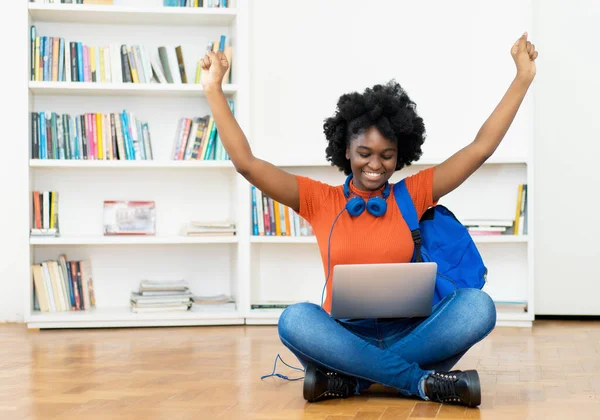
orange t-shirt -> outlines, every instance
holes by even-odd
[[[410,231],[401,214],[396,203],[391,185],[390,194],[387,199],[387,210],[383,216],[375,217],[365,209],[361,215],[352,218],[346,210],[338,217],[331,236],[330,259],[330,273],[323,308],[329,313],[331,309],[331,299],[333,266],[343,264],[410,262],[414,251],[414,245]],[[307,177],[297,175],[300,200],[299,214],[311,224],[319,246],[326,277],[328,272],[327,262],[328,241],[332,225],[336,217],[348,202],[343,191],[343,185],[332,186]],[[433,166],[404,179],[412,199],[419,219],[428,208],[434,205],[432,196]],[[366,199],[378,194],[356,189],[351,181],[350,186],[351,192]]]

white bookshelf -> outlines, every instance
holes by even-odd
[[[109,160],[105,161],[101,160],[70,160],[48,159],[30,159],[29,167],[34,168],[75,169],[228,169],[233,170],[234,167],[230,161],[207,160],[205,161],[164,161],[147,160],[133,161]]]
[[[296,237],[288,236],[284,237],[272,236],[252,236],[249,242],[258,244],[262,243],[283,244],[317,244],[316,237],[312,236],[300,236]],[[487,236],[482,235],[480,236],[473,236],[474,243],[524,243],[528,242],[528,235],[501,235],[495,236],[491,235]]]
[[[324,273],[315,236],[286,237],[272,236],[250,236],[252,259],[251,297],[253,301],[271,300],[320,302]],[[531,326],[533,319],[533,234],[531,216],[533,198],[528,198],[529,235],[473,235],[474,239],[489,271],[487,285],[483,288],[496,302],[527,302],[528,311],[524,312],[498,309],[498,326]],[[522,158],[509,159],[491,159],[458,189],[442,199],[440,203],[451,209],[459,219],[482,219],[485,215],[493,219],[513,219],[516,207],[518,183],[528,183],[530,194],[532,183],[531,165]],[[343,182],[344,176],[335,169],[322,164],[313,166],[303,165],[292,165],[286,168],[291,172],[313,177],[334,185]],[[281,311],[251,310],[247,317],[247,324],[276,325]],[[439,162],[432,159],[420,162],[402,170],[391,178],[393,182]],[[490,189],[491,180],[496,180],[497,184],[494,189]]]
[[[315,237],[252,237],[250,186],[234,169],[230,162],[208,161],[189,162],[168,160],[178,118],[210,113],[200,85],[161,85],[93,83],[28,82],[24,91],[29,97],[29,110],[49,110],[61,113],[134,111],[149,122],[155,161],[128,161],[28,160],[30,190],[52,189],[59,191],[61,226],[61,237],[29,239],[30,262],[38,262],[65,253],[69,259],[91,259],[98,307],[90,312],[33,313],[31,281],[27,286],[25,318],[30,328],[62,328],[244,324],[275,325],[282,311],[250,310],[251,304],[263,300],[279,300],[320,302],[324,273]],[[325,146],[316,123],[333,110],[331,96],[328,105],[315,104],[314,110],[294,103],[297,92],[287,90],[278,103],[268,103],[268,96],[249,93],[268,91],[266,74],[258,68],[275,49],[285,56],[292,51],[277,44],[284,41],[265,33],[263,39],[254,35],[261,29],[251,29],[248,20],[266,6],[253,3],[257,10],[251,15],[249,0],[238,0],[225,10],[162,8],[160,0],[149,1],[143,9],[132,0],[116,0],[114,6],[28,4],[30,22],[45,34],[92,43],[140,43],[176,45],[188,41],[200,45],[224,32],[234,40],[233,84],[224,86],[225,93],[235,101],[235,115],[248,136],[255,154],[291,172],[309,176],[334,184],[341,184],[345,176],[322,158]],[[512,139],[458,190],[441,200],[460,218],[514,218],[518,183],[528,183],[530,193],[528,198],[529,234],[525,236],[474,236],[490,272],[485,290],[497,301],[527,301],[527,313],[498,312],[498,325],[530,326],[534,317],[533,210],[532,138]],[[149,276],[182,275],[189,279],[194,294],[232,293],[237,302],[237,311],[217,313],[133,314],[126,301],[141,279]],[[104,237],[101,233],[101,202],[105,199],[129,199],[155,199],[159,216],[156,237]],[[187,238],[178,235],[179,224],[192,218],[216,219],[233,217],[238,228],[236,237]],[[392,177],[392,182],[439,162],[456,148],[432,144],[421,160]],[[303,69],[298,68],[284,76],[298,82],[292,89],[309,89],[312,83]],[[287,137],[276,132],[287,126],[298,127],[298,115],[306,112],[314,124],[300,127]],[[293,147],[280,148],[280,141],[303,145],[301,154]],[[338,87],[326,82],[325,90],[342,93]],[[25,135],[30,145],[30,127]],[[254,58],[250,61],[251,41]],[[290,112],[277,114],[283,108]],[[281,73],[268,77],[284,77]]]
[[[31,315],[28,324],[30,328],[81,328],[104,327],[132,327],[155,326],[210,325],[236,325],[243,324],[244,318],[239,311],[217,313],[188,311],[180,313],[133,313],[129,307],[112,307],[79,312],[38,313]]]
[[[247,183],[234,169],[230,161],[172,161],[170,155],[179,117],[200,117],[210,113],[201,84],[194,84],[197,56],[185,56],[189,83],[167,84],[72,82],[45,82],[28,80],[26,89],[30,111],[53,111],[59,113],[108,112],[132,111],[140,119],[149,122],[154,160],[131,161],[31,159],[27,160],[30,190],[55,190],[59,192],[59,217],[61,233],[59,237],[31,237],[29,241],[30,264],[57,258],[63,252],[69,260],[91,260],[97,308],[86,311],[42,313],[33,310],[32,282],[28,280],[25,307],[25,320],[30,328],[67,328],[245,324],[248,234],[244,202]],[[115,0],[114,6],[23,3],[29,13],[28,29],[35,24],[38,34],[59,37],[92,45],[129,44],[192,46],[183,53],[203,51],[207,42],[217,40],[222,33],[229,38],[233,47],[232,84],[223,85],[224,93],[234,101],[236,116],[245,129],[248,125],[248,13],[246,0],[236,1],[228,9],[162,7],[162,0]],[[186,278],[194,295],[230,294],[237,300],[237,310],[217,312],[151,313],[132,313],[128,297],[144,279]],[[155,200],[157,208],[156,236],[103,236],[102,231],[102,204],[105,199]],[[220,220],[227,218],[236,220],[239,232],[236,236],[188,237],[180,235],[180,225],[190,220]],[[31,127],[28,128],[26,143],[31,156]],[[191,74],[188,61],[193,65]]]
[[[235,236],[191,237],[185,236],[174,236],[88,236],[34,237],[30,238],[30,245],[37,245],[53,246],[64,245],[157,245],[180,244],[234,244],[238,242],[238,238]]]
[[[124,3],[117,0],[114,5],[43,4],[29,4],[29,14],[34,21],[66,23],[116,24],[139,25],[154,25],[165,26],[184,25],[221,26],[233,24],[238,14],[237,8],[198,8],[162,7],[155,5],[161,3],[149,1],[144,4],[140,2],[131,6],[119,6],[118,3]]]
[[[125,95],[134,96],[143,96],[196,97],[204,95],[203,89],[201,85],[191,84],[155,84],[109,83],[85,82],[45,82],[29,81],[29,90],[37,96],[44,95],[52,96],[57,95],[86,96],[120,96]],[[233,95],[238,89],[237,85],[233,84],[228,84],[223,86],[224,93],[229,96]]]

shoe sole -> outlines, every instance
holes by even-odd
[[[467,375],[470,392],[469,395],[471,400],[466,402],[469,407],[478,407],[481,403],[481,389],[479,377],[477,370],[469,370],[465,371],[466,377]]]
[[[304,381],[303,392],[304,399],[309,402],[313,402],[314,396],[314,386],[316,382],[316,367],[311,364],[308,364],[305,373]]]

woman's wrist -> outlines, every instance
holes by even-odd
[[[221,84],[208,84],[204,86],[203,85],[203,90],[208,94],[222,93],[222,88]]]

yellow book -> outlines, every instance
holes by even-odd
[[[133,83],[140,83],[137,70],[137,64],[135,61],[133,52],[132,48],[128,45],[127,50],[128,59],[130,67],[131,75]]]
[[[284,209],[285,227],[286,236],[292,236],[291,233],[291,227],[289,211],[289,207],[286,206]]]
[[[103,114],[99,113],[95,113],[96,121],[96,127],[97,149],[97,159],[104,160],[104,153],[103,136]]]
[[[56,228],[55,227],[55,221],[56,223],[55,216],[56,194],[54,191],[50,191],[50,225],[50,229]]]
[[[280,203],[275,200],[273,200],[274,206],[274,215],[276,231],[276,236],[281,236],[282,234],[281,226],[280,213]]]
[[[95,72],[95,80],[89,80],[92,81],[98,81],[98,75],[96,67],[96,47],[90,45],[89,50],[90,74],[91,72],[92,76]]]
[[[48,293],[46,290],[43,274],[42,268],[41,264],[34,264],[31,266],[32,270],[33,280],[41,312],[50,312],[50,306]]]
[[[35,68],[35,80],[38,81],[42,81],[41,70],[40,61],[39,56],[40,58],[40,37],[36,35],[35,48],[35,61],[36,59]]]
[[[210,137],[214,123],[214,120],[212,116],[210,116],[209,121],[203,136],[201,148],[198,153],[197,160],[203,160],[204,155],[206,151],[206,149],[210,140]]]
[[[523,188],[523,184],[519,184],[518,189],[517,203],[516,208],[516,212],[514,224],[514,230],[513,235],[518,235],[519,221],[521,209],[522,192]]]
[[[50,64],[51,76],[51,80],[54,81],[58,81],[58,58],[59,54],[54,52],[58,52],[59,50],[59,38],[57,37],[53,37],[52,44],[53,51],[52,57],[52,61]]]
[[[197,65],[195,83],[198,84],[199,84],[201,79],[201,60],[198,60]]]
[[[100,49],[100,67],[99,71],[100,75],[99,78],[97,73],[96,80],[100,80],[103,84],[106,80],[105,75],[105,51],[104,47],[99,47]]]

